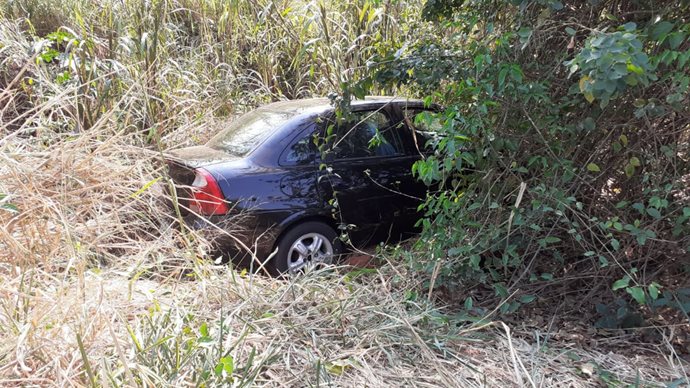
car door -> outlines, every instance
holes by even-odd
[[[403,216],[410,204],[410,199],[404,191],[405,184],[411,177],[411,165],[414,161],[414,156],[409,155],[399,134],[400,129],[394,111],[387,106],[353,111],[346,121],[338,125],[327,121],[333,130],[334,136],[327,140],[331,153],[327,163],[328,168],[322,170],[319,180],[319,187],[324,198],[335,206],[340,224],[348,226],[352,240],[357,244],[365,244],[372,240],[381,240],[387,237],[394,223]]]

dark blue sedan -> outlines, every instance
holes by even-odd
[[[215,234],[214,246],[228,257],[252,257],[274,275],[301,271],[305,266],[331,262],[344,251],[345,243],[361,246],[400,236],[411,231],[418,217],[417,209],[428,188],[412,176],[411,166],[424,155],[424,133],[413,126],[415,116],[431,110],[420,101],[385,97],[376,97],[351,102],[351,113],[338,120],[328,99],[308,99],[273,103],[250,112],[232,122],[205,145],[171,151],[168,162],[170,175],[176,187],[178,202],[188,224]]]

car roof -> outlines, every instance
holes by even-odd
[[[261,110],[285,112],[292,112],[296,114],[318,114],[332,109],[331,99],[326,98],[311,98],[303,99],[280,101],[265,105],[259,108]],[[355,99],[351,101],[350,105],[354,108],[372,106],[378,106],[391,103],[400,104],[407,104],[419,107],[424,105],[423,101],[416,99],[409,99],[401,97],[391,96],[366,96],[365,99]]]
[[[281,101],[265,105],[257,109],[270,112],[289,113],[291,117],[288,121],[265,139],[247,156],[262,165],[270,165],[275,162],[274,157],[275,149],[284,148],[283,142],[293,138],[296,133],[297,125],[316,116],[324,114],[334,110],[329,98],[304,99]],[[396,104],[400,106],[408,105],[415,108],[424,108],[424,103],[420,100],[389,96],[368,96],[364,99],[352,100],[351,105],[353,110],[366,109],[377,109],[388,104]]]

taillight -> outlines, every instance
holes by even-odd
[[[220,215],[225,214],[229,211],[228,204],[225,202],[224,197],[217,182],[209,172],[201,168],[195,169],[196,176],[192,184],[192,197],[189,204],[189,208],[194,212],[199,214],[208,216],[213,215]]]

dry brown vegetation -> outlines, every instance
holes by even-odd
[[[167,37],[153,37],[167,44],[153,66],[120,46],[109,54],[108,35],[95,28],[107,12],[78,2],[30,1],[39,19],[19,18],[13,2],[0,13],[0,249],[0,386],[313,386],[529,386],[656,385],[688,382],[687,364],[675,352],[669,337],[655,345],[633,343],[621,330],[603,349],[583,342],[557,330],[524,322],[506,325],[493,316],[475,324],[458,324],[449,308],[422,295],[419,278],[402,263],[398,252],[379,255],[383,265],[375,270],[340,268],[281,281],[217,265],[205,253],[205,239],[177,222],[176,214],[164,204],[162,187],[167,183],[160,159],[162,150],[202,141],[220,120],[217,101],[225,101],[235,111],[264,99],[285,97],[280,85],[261,78],[261,88],[251,89],[258,78],[240,82],[223,71],[210,72],[189,70],[231,67],[228,57],[208,60],[203,56],[219,48],[216,35],[204,29],[195,30],[199,41],[170,55],[171,37],[187,24],[175,15],[195,15],[193,20],[210,18],[205,27],[220,25],[208,9],[221,5],[211,1],[191,2],[161,1],[159,23],[154,15],[138,20],[136,12],[109,14],[124,23],[154,29],[162,24]],[[43,51],[33,51],[40,39],[64,24],[78,32],[77,20],[82,20],[83,44],[73,51],[88,67],[64,68],[38,59]],[[237,29],[241,31],[241,16],[252,20],[270,5],[252,1],[250,6],[236,10]],[[323,84],[310,84],[300,90],[323,93]],[[64,70],[72,73],[68,82],[55,81]],[[284,69],[275,64],[255,74]],[[141,3],[125,1],[123,6],[136,9]],[[300,39],[324,32],[316,27]],[[113,94],[103,98],[107,85],[113,85]],[[73,18],[73,10],[81,10],[82,19]],[[319,12],[346,12],[322,7]],[[342,31],[342,42],[347,42],[349,31]],[[316,72],[327,79],[327,69]],[[294,14],[277,12],[282,19]],[[390,30],[396,28],[390,15]]]

